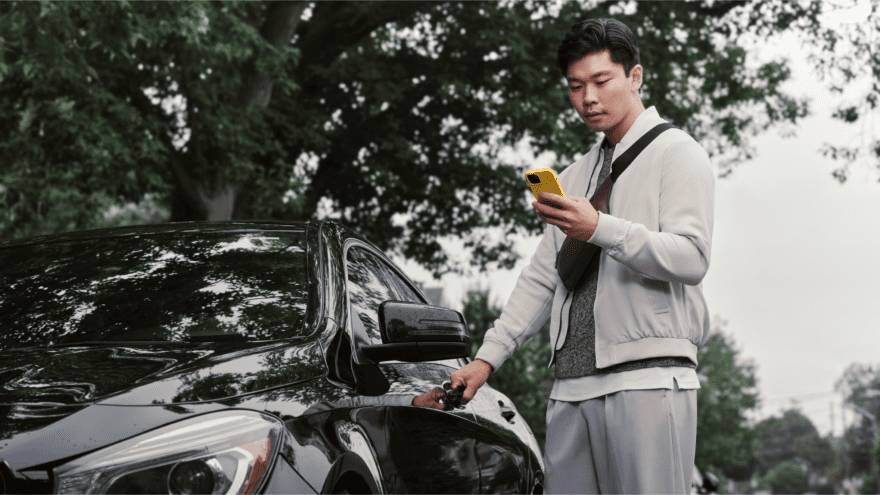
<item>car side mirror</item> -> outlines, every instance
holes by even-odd
[[[363,355],[376,363],[391,360],[413,362],[460,358],[470,356],[471,348],[469,335],[464,317],[460,312],[451,309],[433,306],[427,304],[396,301],[384,301],[378,306],[379,326],[383,344],[360,345],[360,349]]]
[[[719,481],[717,477],[712,473],[706,473],[704,477],[704,482],[703,486],[707,491],[709,493],[717,493],[719,486]]]

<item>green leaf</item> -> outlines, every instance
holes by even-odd
[[[28,102],[28,104],[24,111],[21,114],[19,125],[19,132],[23,134],[27,132],[31,125],[36,115],[35,107],[36,105],[32,102]]]

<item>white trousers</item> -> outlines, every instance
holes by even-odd
[[[547,430],[544,459],[545,467],[545,493],[598,494],[689,494],[695,455],[697,408],[697,390],[679,390],[676,382],[675,389],[657,389],[621,391],[585,401],[573,402],[550,400],[547,411]]]

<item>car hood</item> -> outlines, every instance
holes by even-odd
[[[276,342],[269,343],[228,343],[89,346],[20,349],[0,353],[0,456],[14,469],[73,456],[114,442],[143,431],[192,415],[230,407],[254,407],[249,403],[261,391],[320,377],[326,373],[318,342]]]
[[[204,343],[200,344],[170,343],[17,349],[0,353],[0,405],[64,406],[96,404],[117,405],[168,405],[227,399],[320,376],[324,368],[320,349],[315,341],[295,343],[274,341],[246,343]]]

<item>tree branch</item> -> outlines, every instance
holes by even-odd
[[[432,2],[408,2],[410,1],[372,3],[368,2],[317,2],[312,18],[301,26],[297,33],[299,37],[298,45],[303,59],[308,64],[303,67],[326,67],[338,58],[344,51],[379,27],[391,22],[410,18],[416,12],[433,8]],[[309,83],[304,80],[300,85],[304,87]]]

